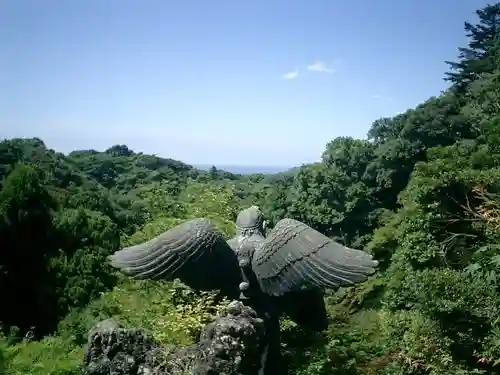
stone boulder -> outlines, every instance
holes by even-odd
[[[90,330],[87,348],[84,359],[84,374],[89,375],[205,375],[255,375],[260,367],[260,359],[264,343],[265,328],[263,322],[252,309],[237,301],[233,301],[229,306],[226,315],[218,318],[203,328],[198,344],[188,347],[178,347],[171,345],[163,345],[158,342],[149,334],[141,329],[127,329],[119,326],[114,320],[110,319],[101,322]]]

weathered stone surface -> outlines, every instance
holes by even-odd
[[[89,334],[89,341],[84,360],[84,370],[86,375],[175,375],[179,374],[210,375],[220,374],[233,375],[251,375],[256,374],[260,367],[260,358],[264,342],[265,329],[262,320],[257,317],[255,311],[238,301],[234,301],[230,305],[226,316],[220,317],[205,327],[200,336],[200,342],[196,345],[186,348],[162,345],[154,340],[149,334],[140,329],[124,329],[112,320],[106,320],[93,327]]]
[[[197,364],[194,373],[198,375],[205,374],[209,375],[222,374],[240,374],[244,375],[256,374],[260,369],[261,354],[264,347],[265,328],[262,319],[258,318],[255,311],[238,301],[233,301],[229,306],[227,315],[218,319],[205,327],[201,334],[199,347],[204,356]]]

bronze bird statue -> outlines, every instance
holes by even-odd
[[[279,315],[286,314],[299,325],[317,331],[325,330],[329,323],[323,296],[326,289],[336,290],[340,287],[348,287],[365,281],[376,272],[378,262],[365,252],[343,246],[303,223],[293,219],[286,218],[279,221],[266,237],[264,233],[265,220],[262,213],[256,205],[239,212],[236,222],[237,235],[227,242],[211,221],[201,218],[186,221],[147,242],[120,250],[109,257],[111,265],[126,275],[136,279],[179,279],[194,290],[216,290],[231,299],[239,299],[254,309],[265,320],[267,332],[267,343],[262,358],[260,375],[280,374],[284,371],[281,365],[279,350]]]

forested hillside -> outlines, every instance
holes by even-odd
[[[4,334],[0,338],[0,374],[67,375],[78,373],[88,329],[102,318],[113,316],[126,326],[145,327],[163,342],[192,343],[202,326],[217,309],[211,293],[195,293],[174,282],[135,282],[121,278],[106,264],[105,257],[123,246],[151,238],[187,218],[208,217],[228,236],[234,233],[233,222],[238,211],[254,203],[260,206],[272,224],[286,216],[298,219],[348,246],[365,249],[381,261],[382,268],[376,277],[358,287],[329,295],[330,329],[322,335],[302,331],[286,320],[283,325],[283,349],[293,374],[396,375],[463,375],[500,373],[500,3],[479,10],[477,23],[464,25],[470,43],[460,48],[458,60],[449,64],[450,89],[395,117],[378,119],[373,123],[365,140],[340,137],[327,143],[321,162],[277,175],[237,175],[217,170],[201,171],[179,161],[134,152],[124,145],[116,145],[103,152],[87,150],[64,155],[48,149],[40,139],[11,139],[0,142],[0,320]]]

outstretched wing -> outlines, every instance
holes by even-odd
[[[375,273],[378,262],[370,255],[362,251],[348,248],[339,244],[303,223],[292,219],[282,219],[275,226],[263,244],[255,252],[252,263],[253,270],[264,292],[273,296],[279,296],[289,292],[294,292],[317,289],[333,289],[350,286],[365,281],[371,275]]]
[[[164,279],[171,280],[178,278],[187,285],[194,289],[201,290],[219,290],[228,296],[237,296],[241,275],[236,255],[213,224],[212,222],[206,219],[193,219],[182,223],[147,242],[119,250],[109,257],[110,264],[129,277],[137,279]]]

